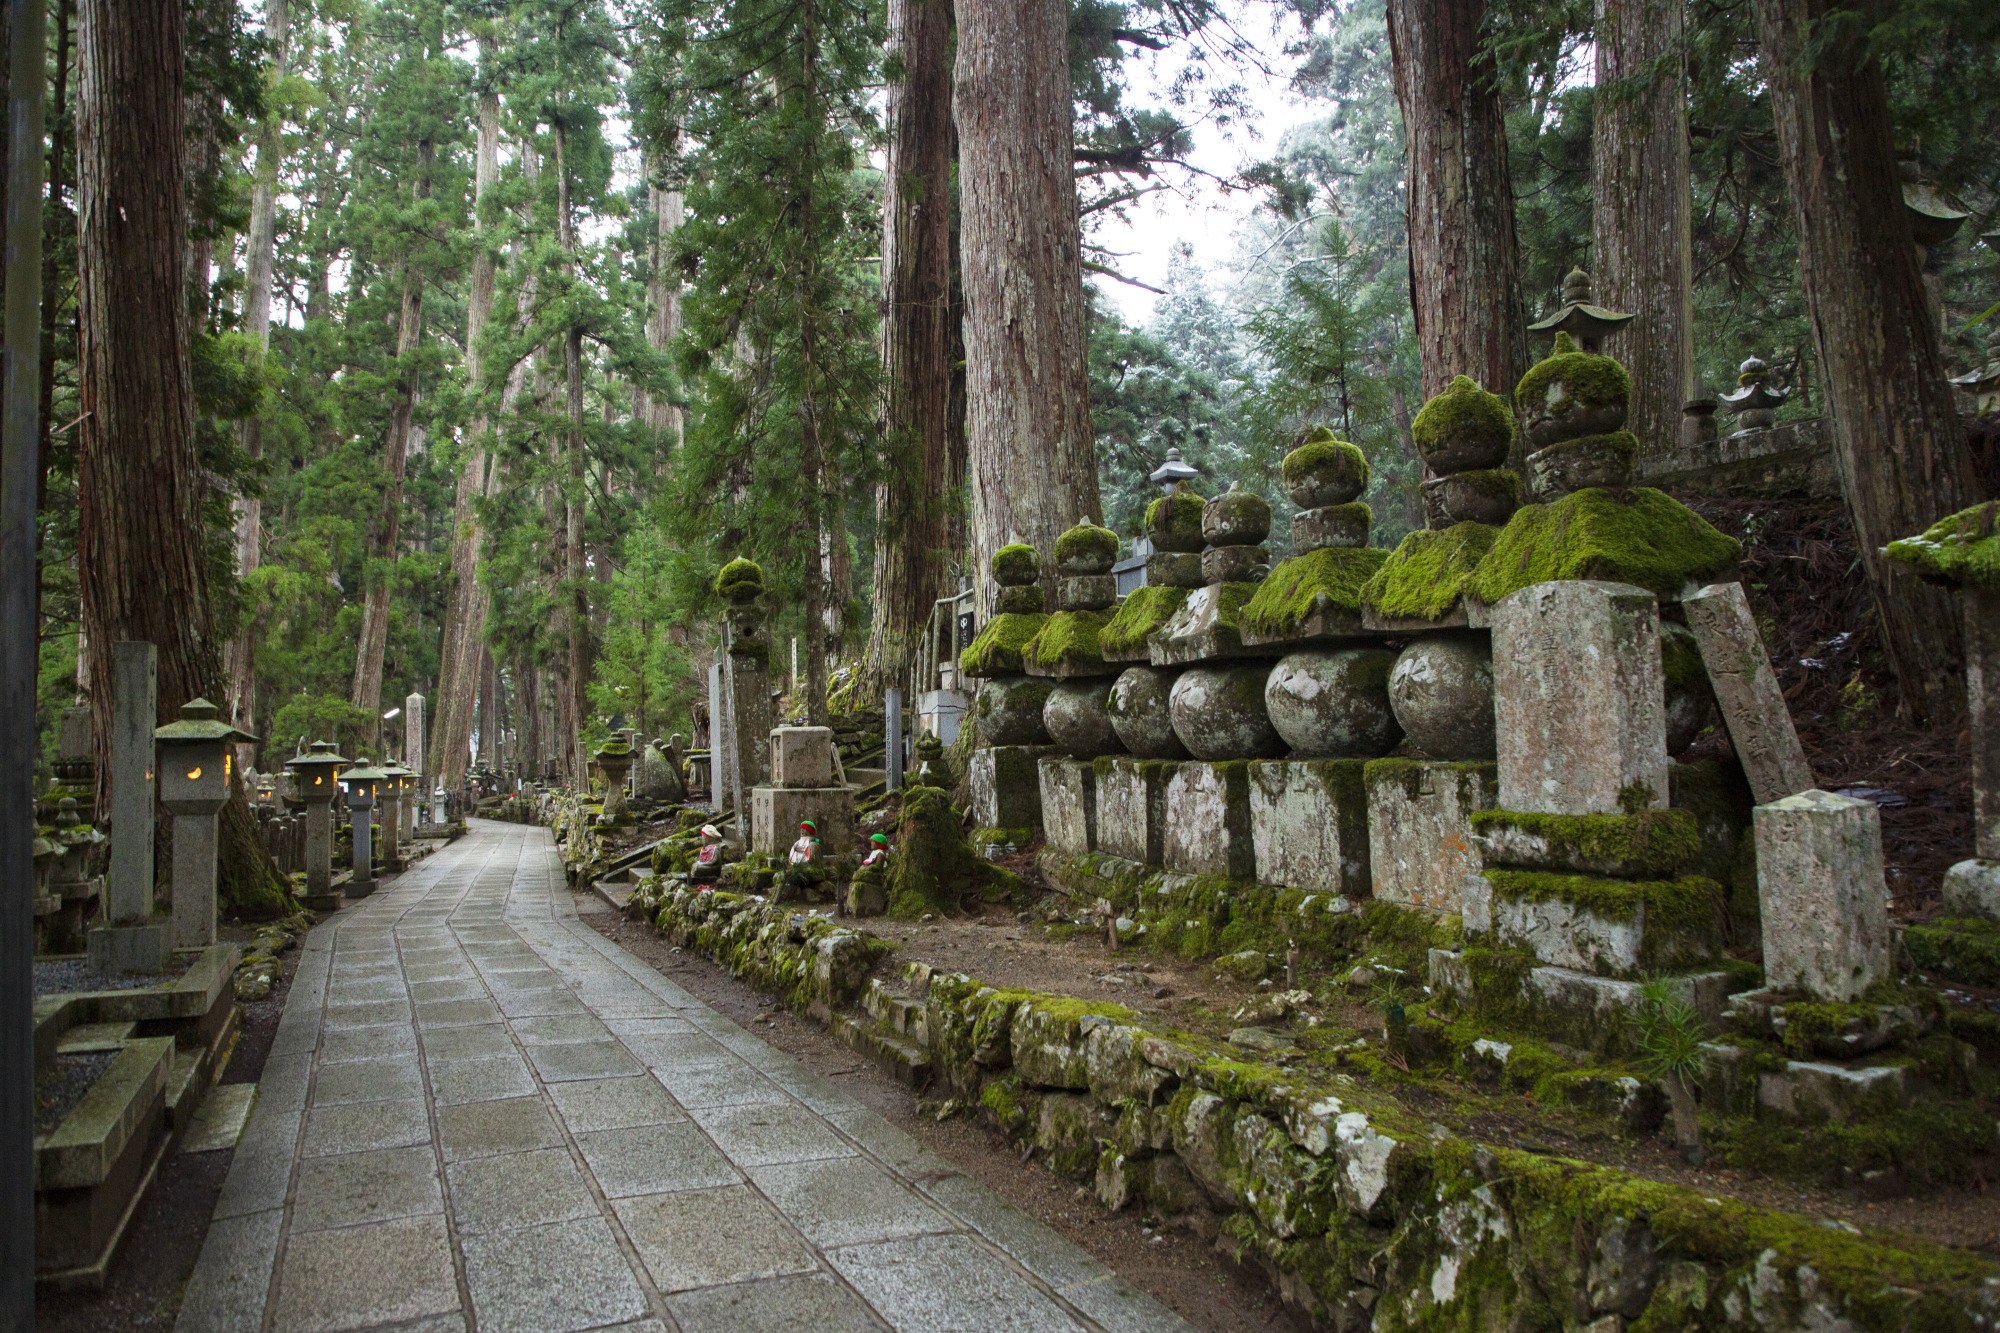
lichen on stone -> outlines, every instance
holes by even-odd
[[[1189,490],[1176,490],[1153,500],[1146,509],[1145,518],[1146,529],[1157,550],[1174,552],[1199,552],[1203,546],[1201,526],[1202,514],[1208,500]]]
[[[1411,433],[1418,446],[1427,453],[1443,445],[1464,441],[1491,442],[1502,450],[1512,442],[1516,426],[1513,412],[1505,397],[1484,390],[1468,376],[1459,375],[1454,377],[1445,390],[1424,403],[1411,422]]]
[[[1312,428],[1303,443],[1284,457],[1281,467],[1284,480],[1289,487],[1309,478],[1328,473],[1342,474],[1351,480],[1356,491],[1365,489],[1370,477],[1370,469],[1365,456],[1358,446],[1338,439],[1329,428],[1321,426]]]
[[[1553,860],[1541,864],[1617,866],[1621,869],[1601,872],[1642,878],[1670,874],[1700,856],[1701,842],[1698,820],[1685,810],[1648,810],[1634,814],[1567,815],[1490,809],[1471,812],[1471,825],[1476,835],[1493,838],[1513,831],[1546,845]]]
[[[1114,615],[1104,624],[1097,639],[1100,652],[1126,654],[1143,650],[1149,638],[1165,626],[1184,605],[1190,591],[1186,589],[1152,586],[1144,586],[1125,596]]]
[[[1021,672],[1023,668],[1022,651],[1041,629],[1047,617],[1040,614],[1003,613],[990,619],[975,640],[961,655],[960,665],[965,674],[982,678]]]
[[[996,582],[1004,587],[1033,584],[1040,578],[1040,556],[1033,546],[1022,543],[1014,543],[1000,547],[991,558],[991,573]]]
[[[1719,532],[1693,511],[1656,488],[1643,487],[1628,489],[1585,488],[1548,504],[1528,505],[1518,511],[1494,541],[1467,582],[1467,589],[1489,606],[1519,589],[1555,579],[1589,579],[1622,582],[1645,588],[1664,598],[1677,596],[1689,583],[1709,580],[1725,571],[1740,556],[1741,544]]]
[[[1297,631],[1308,616],[1324,606],[1359,613],[1363,588],[1388,558],[1388,553],[1371,547],[1348,548],[1324,548],[1282,561],[1258,587],[1241,614],[1240,628],[1260,637],[1279,637]]]
[[[1500,536],[1501,528],[1466,521],[1443,529],[1421,529],[1410,532],[1381,565],[1361,591],[1362,604],[1380,616],[1397,619],[1437,620],[1452,609],[1470,582],[1476,570]]]
[[[1112,611],[1060,611],[1046,617],[1041,630],[1021,649],[1024,665],[1042,671],[1104,669],[1106,665],[1100,649],[1101,634],[1114,617]]]
[[[999,614],[1038,614],[1046,610],[1046,599],[1044,589],[1038,584],[1003,586],[998,591],[995,610]]]
[[[2000,501],[1987,501],[1941,519],[1921,534],[1893,541],[1884,550],[1887,555],[1910,566],[1926,577],[1958,585],[2000,591],[2000,530]]]

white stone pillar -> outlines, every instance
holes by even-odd
[[[1668,800],[1668,759],[1665,742],[1665,690],[1656,599],[1648,590],[1612,582],[1563,580],[1532,585],[1501,600],[1492,610],[1492,654],[1498,746],[1499,805],[1505,810],[1559,814],[1592,814],[1665,807]]]
[[[406,698],[404,708],[405,727],[404,766],[421,775],[427,772],[426,765],[427,723],[425,697],[419,693],[411,693]]]
[[[1756,807],[1753,813],[1766,981],[1774,989],[1803,991],[1822,1001],[1849,1002],[1890,971],[1890,946],[1879,812],[1873,803],[1813,789]]]
[[[91,969],[101,972],[158,972],[164,968],[171,946],[168,923],[154,919],[154,860],[155,730],[157,699],[157,650],[151,642],[114,643],[112,679],[99,685],[112,689],[112,728],[110,770],[111,856],[106,888],[108,925],[91,930],[87,945]]]

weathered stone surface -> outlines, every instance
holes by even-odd
[[[1494,806],[1497,788],[1496,766],[1491,763],[1378,759],[1365,766],[1373,896],[1398,905],[1445,913],[1459,912],[1463,880],[1480,869],[1480,858],[1469,821],[1473,811]]]
[[[678,803],[686,801],[686,792],[678,767],[658,745],[648,745],[642,754],[637,772],[635,797],[643,801]]]
[[[1944,913],[1949,916],[1980,917],[2000,922],[2000,859],[1970,859],[1955,864],[1946,872],[1941,889]]]
[[[1265,704],[1272,725],[1297,758],[1371,758],[1387,753],[1401,739],[1402,731],[1389,702],[1388,677],[1397,657],[1386,649],[1367,647],[1296,652],[1278,661],[1265,684]]]
[[[1082,1090],[1089,1089],[1089,1066],[1086,1054],[1087,1039],[1095,1029],[1116,1024],[1114,1017],[1088,1011],[1077,1002],[1036,999],[1021,1003],[1013,1011],[1010,1026],[1012,1067],[1024,1083],[1043,1088]]]
[[[1493,653],[1501,807],[1512,810],[1566,814],[1602,814],[1664,806],[1669,796],[1662,671],[1656,598],[1649,591],[1628,585],[1585,580],[1562,580],[1535,585],[1505,597],[1493,609]]]
[[[1855,1068],[1811,1062],[1788,1061],[1782,1071],[1759,1073],[1757,1080],[1757,1098],[1760,1108],[1791,1118],[1805,1121],[1844,1120],[1856,1115],[1881,1115],[1891,1113],[1905,1105],[1909,1098],[1908,1070],[1900,1065],[1866,1068]]]
[[[1048,751],[1042,746],[1007,746],[976,749],[971,760],[969,777],[975,826],[985,828],[1037,828],[1041,826],[1040,782],[1037,761]]]
[[[1421,495],[1428,526],[1437,530],[1461,522],[1474,522],[1496,526],[1505,524],[1522,503],[1522,488],[1519,475],[1507,468],[1491,468],[1458,473],[1423,481]]]
[[[1629,879],[1669,878],[1699,859],[1702,848],[1700,823],[1693,813],[1679,809],[1644,811],[1634,815],[1562,816],[1497,809],[1475,813],[1472,820],[1476,841],[1486,866],[1569,872]]]
[[[1714,718],[1716,703],[1714,690],[1705,669],[1700,667],[1699,647],[1692,633],[1680,624],[1662,620],[1660,625],[1663,663],[1666,682],[1665,713],[1666,746],[1669,756],[1679,756],[1689,748]],[[1697,668],[1691,671],[1676,672],[1676,664]]]
[[[1969,726],[1972,742],[1972,774],[1974,793],[1975,857],[2000,863],[2000,590],[1968,583],[1960,593],[1964,602]]]
[[[1244,583],[1231,583],[1199,587],[1188,594],[1184,603],[1147,642],[1151,663],[1157,666],[1199,664],[1219,659],[1261,656],[1265,650],[1245,647],[1241,635],[1240,620],[1242,611],[1256,593],[1259,585]]]
[[[1257,878],[1264,883],[1362,899],[1370,894],[1370,858],[1367,800],[1361,759],[1320,761],[1256,761],[1249,766],[1250,823]]]
[[[1265,705],[1265,684],[1270,668],[1260,663],[1237,666],[1195,667],[1181,674],[1170,692],[1170,706],[1175,733],[1195,758],[1218,761],[1274,756],[1283,752],[1284,744],[1272,724]]]
[[[1047,844],[1066,854],[1080,856],[1097,849],[1097,830],[1094,769],[1089,761],[1047,756],[1038,762],[1041,808]]]
[[[1126,669],[1113,683],[1105,708],[1111,725],[1126,750],[1139,757],[1154,759],[1186,759],[1188,751],[1172,727],[1171,690],[1180,672],[1175,668],[1137,666]]]
[[[1698,879],[1641,883],[1501,870],[1466,877],[1460,898],[1467,937],[1489,936],[1499,947],[1529,951],[1542,963],[1601,976],[1633,978],[1710,959],[1720,951],[1720,928],[1713,907],[1720,887]],[[1537,891],[1523,892],[1524,881]]]
[[[1180,1081],[1171,1071],[1151,1065],[1140,1052],[1140,1044],[1148,1035],[1141,1029],[1121,1024],[1097,1025],[1084,1036],[1084,1058],[1089,1087],[1096,1098],[1108,1106],[1129,1101],[1144,1109],[1159,1106],[1170,1096]]]
[[[1260,545],[1211,546],[1201,555],[1203,583],[1209,585],[1243,582],[1260,582],[1269,571],[1270,555],[1268,548]]]
[[[1726,726],[1757,803],[1766,804],[1813,787],[1814,781],[1741,584],[1734,582],[1707,586],[1681,602],[1689,628],[1696,638]]]
[[[1366,505],[1348,503],[1300,510],[1292,516],[1290,527],[1294,551],[1301,554],[1325,548],[1356,548],[1366,546],[1373,517]]]
[[[1148,586],[1169,587],[1193,589],[1205,586],[1201,554],[1197,552],[1154,551],[1146,557],[1146,581]]]
[[[829,786],[808,788],[756,787],[750,793],[751,850],[773,856],[782,856],[799,835],[797,826],[806,819],[817,823],[823,856],[841,856],[855,847],[854,816],[854,788]]]
[[[1638,451],[1636,438],[1622,431],[1562,441],[1528,454],[1523,463],[1528,492],[1541,503],[1590,487],[1623,487],[1631,485],[1636,475]]]
[[[1084,575],[1064,576],[1058,580],[1057,609],[1070,611],[1103,609],[1114,605],[1117,599],[1116,578],[1108,573]]]
[[[1164,860],[1167,787],[1177,766],[1164,761],[1111,757],[1096,768],[1096,811],[1098,848],[1104,852],[1143,864],[1162,865]]]
[[[1484,633],[1449,633],[1425,636],[1408,645],[1397,658],[1389,676],[1388,693],[1394,716],[1413,744],[1440,760],[1490,760],[1495,754],[1494,674],[1490,641]]]
[[[1189,762],[1177,765],[1166,786],[1163,861],[1168,868],[1188,873],[1251,879],[1255,872],[1254,848],[1250,831],[1248,764],[1240,761],[1223,763]]]
[[[1822,1000],[1850,1001],[1890,971],[1889,938],[1879,810],[1870,802],[1813,789],[1755,808],[1754,821],[1766,983],[1774,989],[1798,989]]]
[[[1060,681],[1049,694],[1043,710],[1044,727],[1051,741],[1058,749],[1071,756],[1084,759],[1122,752],[1125,747],[1115,729],[1107,705],[1113,690],[1114,681],[1105,677]]]
[[[1044,721],[1044,707],[1055,685],[1047,679],[1018,676],[999,676],[987,681],[980,691],[975,707],[981,742],[990,746],[1046,745],[1051,741]]]
[[[1254,492],[1242,490],[1239,483],[1232,483],[1229,491],[1207,502],[1202,511],[1202,535],[1206,546],[1259,545],[1269,534],[1271,514],[1268,502]]]
[[[1100,1154],[1100,1144],[1115,1129],[1115,1115],[1090,1096],[1074,1093],[1053,1093],[1040,1097],[1034,1134],[1035,1146],[1046,1152],[1049,1168],[1070,1178],[1094,1177]]]
[[[781,787],[828,787],[835,783],[834,734],[830,727],[779,726],[770,731],[771,785]]]

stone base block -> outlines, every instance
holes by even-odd
[[[973,819],[976,826],[991,828],[1041,828],[1042,814],[1038,760],[1050,751],[1048,746],[995,746],[976,749],[971,760],[969,780],[971,789]]]
[[[1489,967],[1474,967],[1473,959],[1484,951],[1430,950],[1428,980],[1440,1000],[1468,1012],[1489,1014],[1511,1028],[1552,1039],[1595,1055],[1626,1056],[1635,1054],[1632,1014],[1641,1004],[1641,984],[1557,966],[1502,967],[1489,965],[1507,955],[1485,954]],[[1669,976],[1666,981],[1713,1028],[1720,1025],[1732,982],[1731,973],[1716,971]]]
[[[1757,1101],[1760,1110],[1803,1121],[1845,1120],[1853,1116],[1878,1116],[1892,1113],[1909,1103],[1911,1092],[1907,1069],[1902,1065],[1856,1068],[1812,1062],[1788,1061],[1783,1071],[1759,1073],[1757,1077]]]
[[[87,954],[91,971],[106,974],[139,973],[158,973],[164,969],[170,956],[171,943],[168,926],[164,922],[160,924],[92,928],[88,935]]]
[[[797,825],[808,818],[817,824],[824,857],[840,856],[854,849],[854,787],[755,787],[751,793],[751,851],[782,858],[799,835]]]
[[[1040,801],[1047,844],[1060,852],[1080,856],[1097,849],[1096,778],[1092,762],[1049,756],[1038,761]]]
[[[1495,763],[1380,759],[1367,762],[1363,775],[1367,796],[1370,877],[1374,897],[1402,906],[1449,914],[1459,912],[1461,888],[1468,875],[1476,874],[1482,865],[1470,824],[1471,813],[1496,805],[1497,771]]]
[[[1119,757],[1103,760],[1095,779],[1097,849],[1114,856],[1155,867],[1165,864],[1166,789],[1178,766],[1170,762]]]
[[[307,893],[299,895],[299,902],[305,909],[316,913],[327,914],[340,910],[344,903],[343,895],[337,891],[320,894]]]
[[[1250,825],[1249,764],[1243,760],[1217,763],[1189,762],[1177,765],[1165,791],[1165,831],[1162,854],[1166,867],[1189,874],[1221,876],[1246,880],[1254,877],[1256,865]]]
[[[1249,767],[1250,824],[1257,879],[1264,883],[1338,895],[1351,899],[1364,898],[1370,893],[1370,858],[1367,799],[1364,782],[1365,760],[1254,761]]]
[[[1700,963],[1720,955],[1722,887],[1695,875],[1674,881],[1622,881],[1581,876],[1498,869],[1467,877],[1461,891],[1464,930],[1469,938],[1487,937],[1496,947],[1528,951],[1543,963],[1602,976],[1631,978]]]

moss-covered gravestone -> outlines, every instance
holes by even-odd
[[[1529,488],[1537,500],[1551,500],[1586,487],[1619,487],[1631,484],[1638,464],[1639,442],[1625,427],[1632,383],[1626,370],[1612,358],[1578,350],[1566,334],[1557,334],[1552,355],[1530,369],[1516,387],[1515,398],[1523,433],[1534,450],[1524,462]]]
[[[1412,435],[1432,477],[1421,485],[1428,527],[1439,529],[1463,522],[1504,524],[1521,502],[1520,476],[1504,465],[1515,435],[1515,418],[1503,397],[1483,390],[1467,376],[1455,376],[1445,391],[1427,402],[1412,421]]]
[[[1050,741],[1043,715],[1054,682],[1025,674],[1024,651],[1050,618],[1045,614],[1038,553],[1030,545],[1012,544],[995,551],[990,570],[999,588],[995,614],[960,658],[962,672],[984,680],[972,710],[979,745],[970,767],[974,821],[984,828],[1040,828],[1039,778],[1034,764]]]
[[[722,620],[724,650],[721,675],[724,708],[723,753],[717,757],[713,788],[718,806],[747,814],[748,792],[768,779],[768,736],[773,724],[769,683],[769,649],[762,598],[765,583],[760,565],[740,557],[727,563],[717,576],[716,591],[727,605]]]
[[[1360,450],[1319,426],[1283,460],[1283,474],[1292,500],[1301,507],[1290,523],[1295,555],[1271,569],[1239,616],[1240,641],[1251,646],[1324,642],[1353,635],[1361,630],[1361,590],[1380,567],[1387,553],[1366,546],[1373,514],[1358,498],[1369,483],[1369,467]]]
[[[1265,652],[1242,643],[1239,618],[1269,571],[1269,549],[1263,545],[1271,524],[1270,505],[1259,496],[1233,483],[1230,490],[1208,502],[1202,509],[1202,535],[1207,545],[1201,557],[1204,586],[1192,592],[1177,612],[1149,640],[1150,657],[1154,665],[1183,665],[1225,658],[1266,656]]]

